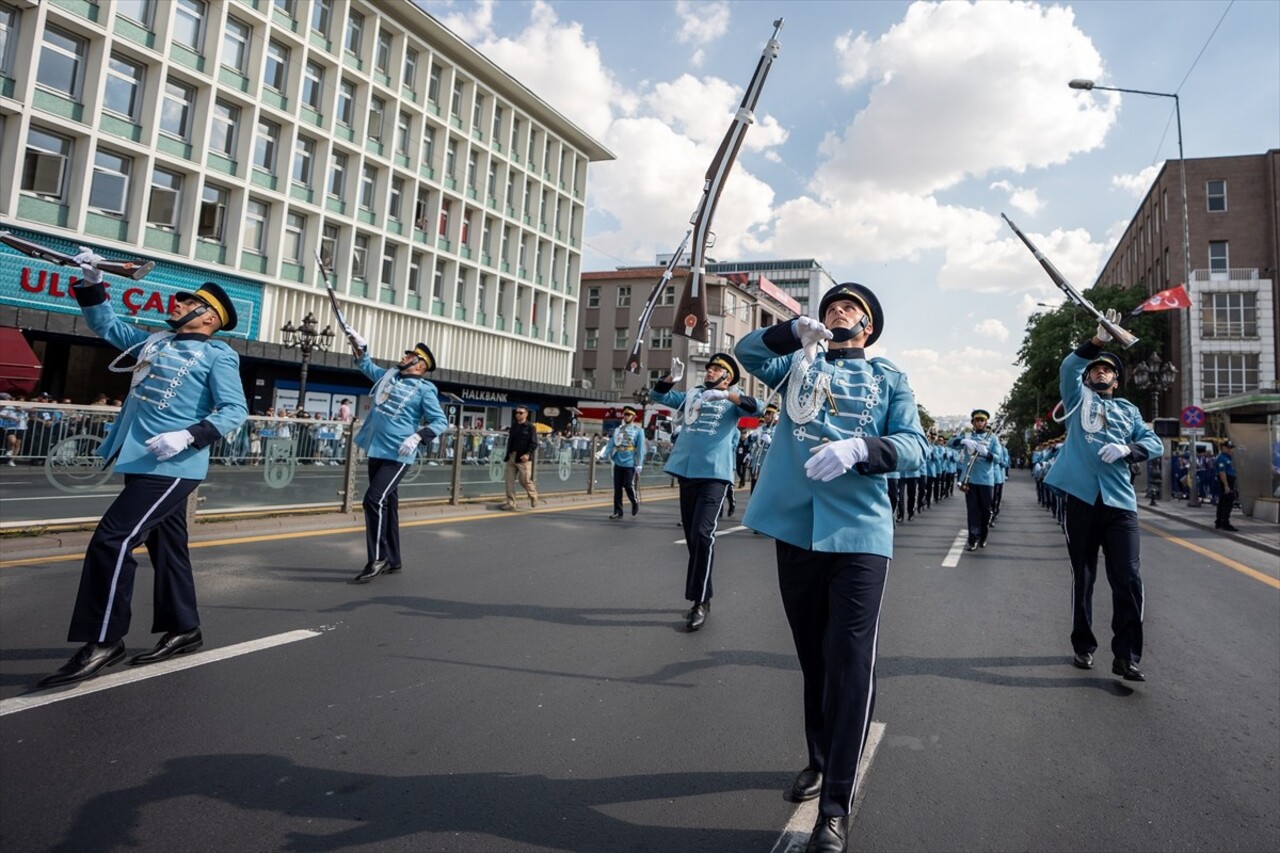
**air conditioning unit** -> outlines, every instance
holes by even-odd
[[[592,382],[587,379],[575,379],[571,381],[572,386],[586,390],[591,390],[593,386]]]

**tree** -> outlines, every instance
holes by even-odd
[[[934,418],[930,415],[925,407],[921,404],[917,403],[917,408],[922,428],[926,433],[933,429],[936,423]]]

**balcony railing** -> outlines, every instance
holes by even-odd
[[[1231,268],[1223,271],[1213,271],[1206,269],[1195,269],[1192,273],[1192,281],[1198,283],[1207,283],[1223,281],[1257,281],[1260,277],[1258,268]]]

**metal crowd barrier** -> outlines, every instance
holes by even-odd
[[[359,505],[367,479],[364,451],[351,440],[360,423],[302,418],[252,416],[243,425],[211,446],[209,474],[197,491],[195,515],[263,514],[297,510],[350,512]],[[124,482],[96,453],[119,412],[117,407],[58,405],[0,400],[0,433],[4,434],[0,460],[0,530],[96,522]],[[449,502],[496,500],[504,498],[506,432],[477,430],[451,430],[419,449],[417,460],[398,486],[401,502]],[[610,464],[597,462],[596,455],[607,440],[603,435],[571,437],[553,434],[541,436],[533,475],[541,495],[612,492]],[[671,479],[660,471],[671,446],[651,442],[641,478],[641,487],[669,487]]]

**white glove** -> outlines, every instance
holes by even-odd
[[[603,450],[596,454],[596,459],[601,462],[605,461],[607,457]]]
[[[723,400],[728,398],[729,392],[725,390],[714,389],[704,391],[702,398],[705,401],[714,401]]]
[[[643,466],[636,466],[635,469],[636,475],[638,476],[642,473],[643,469]]]
[[[1098,339],[1104,342],[1109,342],[1113,340],[1113,337],[1103,324],[1099,322],[1096,332]],[[1105,318],[1113,325],[1118,325],[1121,318],[1119,311],[1115,309],[1107,309],[1104,313]]]
[[[147,450],[155,455],[158,461],[163,462],[177,455],[189,447],[194,441],[192,434],[187,430],[180,430],[160,434],[149,439],[145,443]]]
[[[356,331],[352,330],[350,333],[349,337],[352,343],[361,350],[368,350],[368,341]]]
[[[818,320],[804,316],[793,321],[793,329],[797,335],[803,348],[808,348],[825,340],[832,340],[833,334]]]
[[[1118,443],[1108,443],[1099,450],[1099,456],[1103,462],[1109,464],[1126,457],[1131,453],[1131,449],[1127,445]]]
[[[980,443],[972,439],[966,438],[961,440],[961,443],[967,452],[974,454],[978,454],[981,447]]]
[[[867,461],[868,451],[865,440],[859,437],[855,437],[824,444],[812,450],[813,455],[805,464],[806,477],[826,483],[845,473],[857,463]]]
[[[685,372],[685,366],[681,359],[677,358],[673,358],[670,373],[671,378],[673,383],[678,383],[683,379]]]
[[[767,447],[771,446],[772,439],[771,435],[765,435],[760,438],[760,442],[763,447]]]
[[[99,284],[102,280],[102,274],[96,265],[105,260],[92,251],[89,247],[81,246],[80,251],[72,260],[81,266],[83,280],[89,284]]]
[[[421,436],[415,432],[411,434],[402,442],[397,451],[397,456],[406,456],[413,455],[421,442]]]

